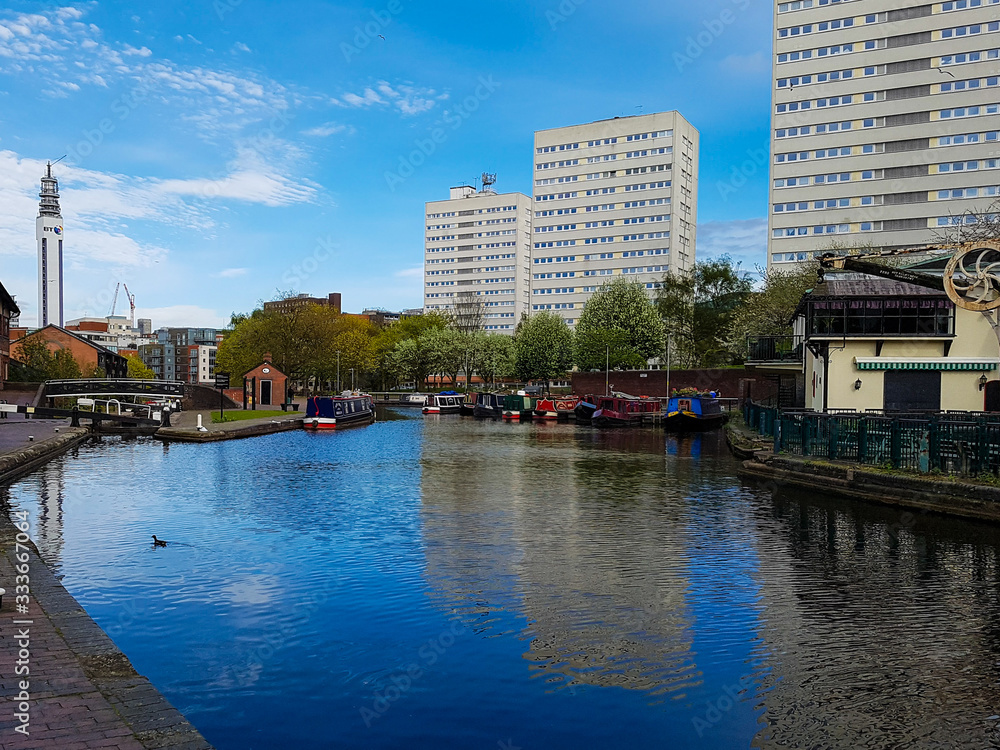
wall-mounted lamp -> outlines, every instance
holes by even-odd
[[[856,390],[860,390],[862,386],[862,382],[861,379],[857,379],[854,384],[855,391]]]
[[[987,376],[985,374],[980,377],[979,381],[979,390],[982,391],[984,390],[988,382]]]

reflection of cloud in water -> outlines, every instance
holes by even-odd
[[[223,596],[227,597],[231,603],[238,605],[259,605],[268,604],[278,592],[279,580],[274,576],[263,574],[254,574],[234,581],[223,587],[222,592]]]
[[[684,526],[662,504],[665,462],[663,433],[645,430],[600,431],[548,425],[539,428],[454,421],[446,425],[427,422],[422,459],[422,513],[427,579],[442,607],[460,613],[464,623],[485,635],[497,634],[502,612],[524,617],[529,625],[519,634],[531,644],[524,655],[533,673],[556,684],[614,686],[659,693],[678,691],[701,681],[691,653],[691,616],[685,600]],[[475,439],[475,455],[467,450]]]

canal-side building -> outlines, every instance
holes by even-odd
[[[1000,128],[998,21],[998,0],[960,0],[956,2],[927,3],[868,0],[864,3],[820,0],[800,0],[775,4],[768,267],[804,262],[831,245],[888,248],[919,247],[936,242],[935,234],[962,220],[965,212],[984,213],[1000,194],[997,153]]]
[[[779,381],[779,406],[813,409],[817,411],[839,410],[934,411],[943,410],[1000,411],[1000,381],[998,377],[1000,345],[988,319],[983,314],[956,306],[943,291],[857,274],[828,273],[825,280],[803,296],[793,318],[794,336],[751,338],[747,368],[756,374]]]
[[[4,381],[8,379],[10,356],[10,335],[11,323],[18,318],[20,311],[14,299],[0,283],[0,388],[2,390]]]
[[[531,198],[521,193],[496,193],[492,186],[496,176],[484,175],[482,190],[467,185],[451,188],[448,200],[427,202],[425,208],[424,312],[445,312],[455,316],[460,325],[496,333],[513,334],[521,315],[529,311],[529,272],[531,261]]]
[[[284,314],[292,314],[305,308],[310,305],[317,305],[334,309],[340,312],[342,308],[342,293],[331,293],[326,297],[312,297],[307,294],[300,294],[277,300],[268,301],[263,303],[263,311],[268,312],[276,312]]]
[[[84,376],[98,368],[109,378],[128,378],[127,360],[116,352],[64,328],[52,324],[28,333],[10,344],[11,356],[16,359],[20,359],[20,348],[26,341],[39,340],[44,341],[52,354],[60,350],[69,350]]]
[[[587,300],[606,282],[623,275],[642,284],[652,296],[667,272],[688,270],[695,264],[699,151],[699,132],[677,111],[619,118],[535,132],[530,312],[555,311],[572,326],[578,321]]]

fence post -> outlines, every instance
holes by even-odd
[[[803,415],[800,422],[801,455],[805,456],[809,456],[809,444],[811,433],[808,416]]]
[[[893,469],[899,469],[901,465],[901,426],[898,418],[894,418],[891,423],[890,446],[890,455],[891,465]]]
[[[940,430],[937,415],[931,415],[929,425],[929,447],[930,469],[942,470],[942,463],[940,449]]]
[[[980,417],[977,421],[977,428],[976,432],[977,440],[976,463],[974,474],[979,475],[986,472],[988,465],[989,450],[988,441],[988,435],[985,417]]]
[[[867,421],[865,417],[860,417],[858,420],[858,463],[863,464],[866,462],[867,456]]]
[[[839,428],[839,417],[827,417],[828,429],[828,446],[827,457],[832,460],[837,460],[838,456]]]
[[[780,454],[782,447],[782,428],[783,422],[780,418],[775,421],[774,438],[774,447],[773,449],[775,454]]]

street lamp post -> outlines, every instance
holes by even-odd
[[[671,348],[671,337],[668,333],[667,337],[666,360],[666,385],[667,397],[669,398],[671,394],[670,387],[670,378],[671,364],[670,360]]]
[[[609,344],[606,348],[606,396],[610,395],[609,390],[609,372],[610,352],[610,348]]]
[[[340,359],[341,351],[339,350],[336,352],[337,356],[337,394],[339,395],[341,390],[340,377]]]
[[[351,374],[352,392],[354,391],[355,381],[354,375],[355,373],[355,369],[353,368],[349,368],[349,370]]]

